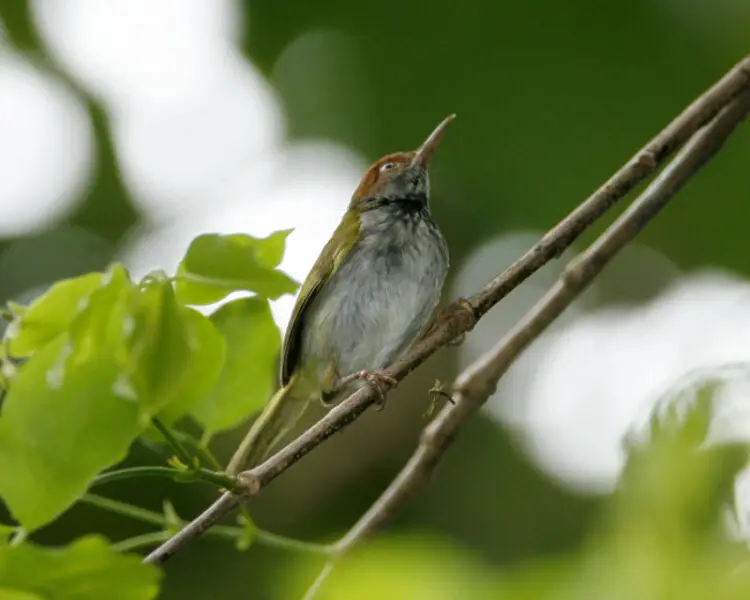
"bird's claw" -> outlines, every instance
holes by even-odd
[[[356,381],[363,381],[373,389],[377,394],[378,398],[373,404],[376,410],[382,410],[385,406],[385,397],[387,392],[399,382],[396,379],[389,375],[381,371],[376,371],[362,370],[355,373],[345,376],[338,381],[334,389],[321,397],[321,401],[324,406],[330,406],[335,403],[327,399],[332,397],[337,393],[350,384]]]

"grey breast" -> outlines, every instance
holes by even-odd
[[[363,213],[361,241],[355,247],[316,301],[317,309],[307,337],[307,349],[323,363],[333,362],[339,375],[343,376],[363,369],[374,370],[383,368],[409,347],[426,324],[438,303],[448,268],[448,252],[444,239],[425,209],[404,211],[394,203]]]

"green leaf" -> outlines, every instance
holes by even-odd
[[[141,563],[139,556],[116,553],[101,536],[86,536],[63,548],[45,548],[26,543],[16,547],[0,547],[0,599],[17,600],[26,599],[53,600],[150,600],[158,597],[161,572],[155,567]]]
[[[91,293],[101,285],[102,273],[91,273],[75,278],[61,281],[51,286],[47,292],[38,298],[9,325],[5,334],[10,355],[16,357],[28,357],[42,348],[67,329],[75,314],[85,306]]]
[[[245,236],[249,244],[254,243],[257,250],[258,259],[270,268],[275,268],[281,263],[285,249],[286,240],[293,231],[292,229],[278,231],[271,234],[266,238],[262,239],[249,236]]]
[[[0,547],[7,545],[12,535],[17,532],[18,528],[13,526],[7,525],[3,523],[0,523]]]
[[[215,387],[193,410],[193,414],[206,430],[211,433],[233,427],[265,404],[275,385],[275,364],[280,346],[280,333],[272,317],[268,302],[260,297],[239,299],[225,304],[211,316],[211,320],[224,337],[226,344],[226,356],[220,377]]]
[[[491,565],[483,562],[477,554],[459,544],[452,544],[436,536],[424,537],[410,537],[393,535],[367,544],[356,552],[348,553],[336,560],[335,566],[323,586],[319,597],[328,600],[381,600],[385,598],[395,599],[464,600],[513,600],[532,597],[513,596],[502,594],[500,585],[503,579]],[[297,568],[281,581],[279,598],[300,598],[314,577],[313,573],[305,573],[306,569]],[[321,571],[320,558],[314,557],[315,573]],[[302,564],[312,562],[309,558],[299,560]]]
[[[69,335],[63,334],[47,345],[20,368],[6,396],[0,421],[0,493],[14,516],[27,530],[32,531],[53,520],[81,496],[99,471],[124,459],[131,443],[143,428],[142,408],[123,386],[117,356],[123,346],[127,303],[133,289],[123,269],[115,266],[106,278],[105,285],[94,292],[86,309],[73,320]]]
[[[148,418],[170,403],[184,386],[186,380],[191,378],[190,365],[191,351],[182,306],[177,302],[171,283],[165,278],[152,278],[133,295],[129,308],[129,318],[124,351],[121,358],[123,373],[135,393],[134,399],[138,400],[144,408],[148,406]]]
[[[188,376],[183,378],[180,384],[176,386],[171,401],[159,414],[159,418],[166,424],[170,424],[191,411],[214,387],[221,373],[224,364],[226,349],[224,338],[208,318],[191,308],[182,307],[181,312],[186,329],[186,333],[190,354],[188,362]],[[162,435],[156,432],[159,440],[163,441]]]
[[[237,291],[250,291],[267,298],[273,299],[296,292],[298,284],[283,272],[276,270],[283,254],[286,238],[291,231],[287,230],[274,233],[262,240],[245,234],[222,235],[218,234],[205,234],[194,239],[178,269],[177,278],[177,294],[187,304],[210,304],[221,300],[231,293]]]
[[[240,514],[237,519],[238,524],[242,527],[242,533],[235,539],[235,546],[237,550],[242,551],[248,550],[257,536],[257,528],[253,521],[243,514]]]
[[[736,475],[748,462],[748,443],[734,440],[712,440],[709,434],[716,421],[721,402],[728,397],[722,394],[725,386],[737,380],[750,378],[750,369],[733,367],[702,372],[679,382],[657,401],[643,433],[630,435],[628,458],[617,498],[616,509],[626,516],[623,529],[633,529],[632,522],[648,523],[653,534],[665,540],[678,536],[714,537],[722,527],[722,509],[732,504]]]
[[[70,362],[82,364],[95,358],[107,344],[113,351],[124,339],[128,323],[128,307],[133,291],[133,287],[126,269],[121,265],[114,263],[100,279],[100,286],[91,293],[85,306],[71,321],[68,329],[71,345]]]

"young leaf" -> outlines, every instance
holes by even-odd
[[[276,270],[283,254],[285,240],[290,231],[280,231],[262,239],[243,234],[222,235],[218,234],[205,234],[194,239],[178,269],[177,278],[177,294],[186,304],[209,304],[219,301],[234,291],[250,291],[267,298],[273,299],[296,291],[298,284],[283,272]]]
[[[116,553],[100,536],[86,536],[63,548],[46,548],[27,543],[14,547],[0,547],[0,598],[11,600],[31,599],[38,600],[152,600],[158,597],[161,572],[155,567],[141,563],[139,556]]]
[[[244,236],[248,239],[248,243],[254,243],[257,250],[258,259],[270,268],[275,268],[281,263],[284,253],[286,240],[293,230],[289,229],[274,232],[265,238],[261,239],[250,236]]]
[[[132,399],[131,390],[123,380],[117,356],[123,347],[127,305],[132,288],[123,269],[115,266],[106,278],[105,285],[94,292],[87,307],[72,322],[69,335],[64,333],[47,345],[20,368],[5,399],[0,420],[0,493],[15,518],[30,532],[51,521],[70,506],[85,490],[98,472],[124,458],[130,445],[143,428],[142,407]]]
[[[76,363],[85,363],[100,353],[102,346],[109,344],[115,339],[119,341],[124,338],[128,322],[127,306],[130,301],[133,289],[128,273],[123,266],[114,263],[101,278],[99,287],[91,293],[85,306],[71,320],[68,330],[72,350],[70,360]]]
[[[191,411],[214,387],[221,373],[225,357],[226,345],[223,337],[210,320],[199,312],[187,307],[180,307],[186,330],[186,337],[190,351],[187,370],[188,374],[175,388],[170,401],[157,415],[166,424],[170,424]],[[163,441],[163,437],[157,432],[159,441]]]
[[[31,356],[67,329],[76,312],[85,306],[90,295],[101,283],[102,273],[92,273],[74,278],[61,281],[51,286],[47,292],[38,298],[9,325],[5,334],[10,355],[19,358]]]
[[[183,384],[191,375],[189,368],[191,355],[182,308],[176,299],[170,282],[164,277],[151,279],[132,295],[129,310],[132,325],[126,333],[126,342],[122,359],[123,374],[132,385],[136,398],[147,411],[145,417],[149,419],[162,408],[171,403]]]
[[[211,320],[224,337],[226,344],[226,355],[222,372],[214,389],[197,404],[192,413],[209,433],[233,427],[257,410],[268,400],[275,383],[275,363],[280,346],[280,333],[274,322],[267,300],[254,297],[239,299],[225,304],[211,316]]]

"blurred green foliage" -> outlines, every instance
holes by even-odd
[[[156,597],[159,582],[162,576],[156,568],[142,564],[135,556],[123,556],[110,549],[105,539],[97,536],[88,536],[78,540],[65,549],[45,549],[26,544],[14,547],[0,547],[0,597],[4,600],[87,600],[95,598],[107,598],[113,600],[149,600]]]
[[[391,538],[373,543],[337,564],[316,596],[322,600],[336,600],[355,596],[364,600],[386,597],[420,600],[450,598],[557,600],[597,598],[692,599],[715,598],[746,599],[750,575],[747,546],[730,541],[726,534],[724,511],[733,509],[732,487],[737,472],[748,464],[748,446],[731,444],[705,446],[706,435],[713,420],[722,382],[718,379],[713,386],[693,389],[689,400],[674,392],[664,400],[670,410],[653,413],[645,441],[631,448],[630,458],[619,489],[611,499],[594,532],[575,553],[553,559],[532,561],[511,571],[496,570],[470,550],[435,536],[416,535]],[[296,579],[279,593],[278,598],[301,597],[303,588],[310,584]]]
[[[4,335],[2,362],[28,359],[1,382],[5,393],[0,421],[0,495],[26,534],[48,524],[82,496],[102,470],[124,460],[132,443],[150,428],[152,421],[165,415],[169,423],[190,414],[204,430],[202,447],[218,429],[234,427],[261,406],[271,393],[273,368],[280,344],[279,333],[268,306],[268,296],[285,293],[296,291],[296,284],[275,268],[281,262],[287,231],[260,239],[239,234],[200,236],[191,244],[175,278],[157,271],[134,283],[124,267],[115,263],[104,273],[93,273],[57,283],[26,308],[14,304],[9,310],[12,320]],[[208,319],[182,303],[194,295],[180,287],[193,276],[200,277],[199,303],[207,296],[220,299],[233,292],[255,292],[256,296],[227,302]],[[155,426],[177,453],[176,470],[191,470],[194,459],[159,419]],[[195,476],[210,477],[207,471],[195,470]],[[137,468],[123,473],[142,473]]]

